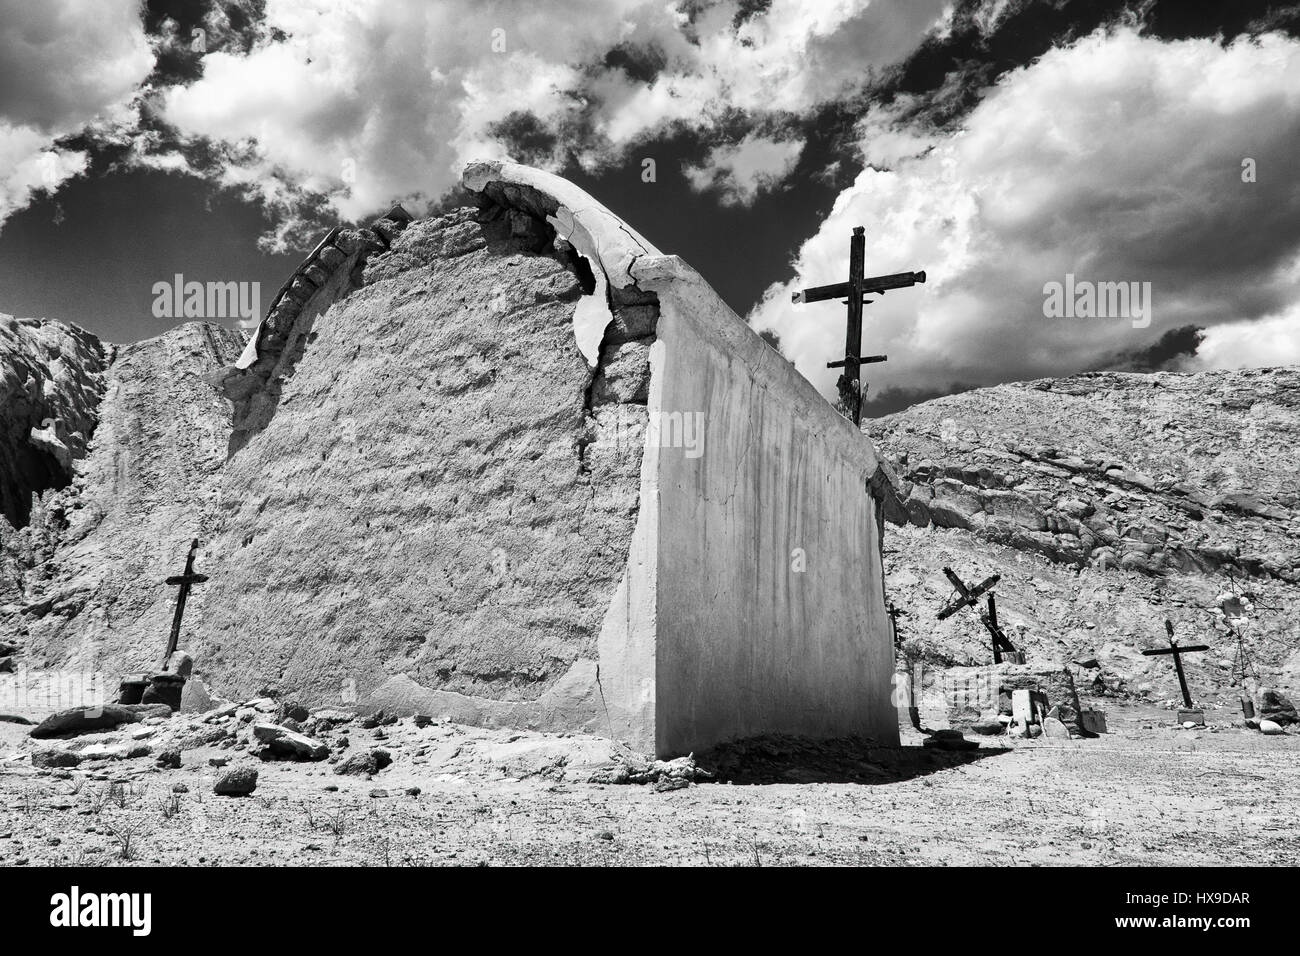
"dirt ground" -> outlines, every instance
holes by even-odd
[[[1169,710],[1108,707],[1111,733],[1095,740],[1016,741],[981,738],[980,750],[963,754],[926,750],[909,727],[901,749],[808,747],[792,741],[771,741],[714,766],[733,779],[666,791],[647,785],[588,784],[593,768],[609,764],[610,743],[596,738],[475,729],[438,722],[420,729],[408,718],[385,728],[344,727],[352,751],[382,744],[395,762],[371,778],[337,775],[330,763],[259,762],[243,749],[237,736],[184,751],[181,770],[159,770],[153,757],[85,760],[77,769],[33,769],[28,727],[0,722],[0,865],[607,865],[1149,865],[1294,864],[1300,860],[1300,733],[1271,738],[1233,725],[1231,713],[1213,712],[1208,729],[1176,730]],[[213,795],[214,758],[260,771],[255,793],[241,798]],[[78,745],[162,736],[171,721],[78,738]]]

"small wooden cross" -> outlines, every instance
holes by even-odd
[[[1190,711],[1194,706],[1189,691],[1181,661],[1181,655],[1187,653],[1205,651],[1210,649],[1208,645],[1198,645],[1180,646],[1174,636],[1174,627],[1171,621],[1166,618],[1165,625],[1171,647],[1141,651],[1144,656],[1151,656],[1172,655],[1185,706]]]
[[[938,620],[944,620],[966,607],[975,607],[979,598],[994,587],[1000,579],[1000,574],[994,574],[973,588],[966,585],[950,567],[944,567],[943,572],[953,584],[958,593],[958,598],[940,610],[938,614]],[[988,593],[988,610],[979,612],[981,621],[992,637],[992,645],[994,664],[1002,663],[1002,656],[1005,651],[1015,663],[1023,663],[1023,655],[1007,637],[998,624],[995,597],[992,593]]]
[[[191,543],[183,574],[166,578],[164,583],[170,586],[179,586],[176,605],[169,639],[162,663],[165,668],[177,647],[183,615],[188,595],[193,585],[203,583],[209,580],[208,576],[194,572],[193,567],[196,551],[199,543],[196,537]]]
[[[887,613],[890,619],[895,649],[901,647],[901,640],[898,625],[898,618],[908,613],[896,607],[894,603],[890,602],[887,607]]]
[[[849,281],[801,290],[792,294],[793,303],[807,303],[843,298],[847,305],[847,321],[845,355],[842,360],[827,363],[827,368],[844,368],[837,384],[841,400],[856,425],[860,425],[862,398],[860,365],[887,361],[886,355],[862,356],[862,311],[866,295],[883,293],[889,290],[909,287],[927,281],[925,272],[907,272],[864,279],[865,244],[864,227],[853,228],[850,244]]]

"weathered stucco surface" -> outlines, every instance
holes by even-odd
[[[196,323],[116,352],[88,422],[95,436],[69,487],[40,497],[32,524],[50,547],[22,573],[21,598],[0,612],[21,626],[29,667],[104,661],[111,676],[148,667],[165,640],[174,594],[160,580],[178,569],[191,536],[202,539],[198,568],[211,579],[192,594],[181,639],[204,682],[231,698],[279,691],[309,703],[352,702],[485,724],[597,732],[667,756],[754,732],[897,737],[889,696],[892,659],[884,610],[874,456],[869,441],[846,423],[682,262],[661,252],[580,189],[535,169],[476,163],[465,176],[482,205],[416,223],[399,208],[364,230],[334,230],[291,277],[246,348],[242,335]]]
[[[272,374],[276,392],[224,469],[221,533],[210,549],[215,564],[196,654],[228,694],[279,688],[315,700],[366,699],[400,675],[384,692],[422,701],[422,708],[487,722],[588,727],[601,716],[595,685],[596,636],[623,569],[636,514],[640,456],[603,456],[590,447],[589,391],[594,375],[576,345],[572,321],[583,280],[553,247],[543,221],[493,207],[412,224],[366,261],[361,286],[321,312],[304,307]]]
[[[560,205],[549,219],[607,279],[613,303],[633,294],[654,301],[657,312],[656,340],[649,347],[648,407],[639,429],[632,423],[603,420],[601,434],[607,445],[642,443],[641,507],[626,570],[602,627],[599,659],[602,696],[614,734],[663,755],[682,753],[737,736],[775,732],[828,736],[861,734],[896,743],[898,718],[890,700],[894,656],[885,608],[881,555],[878,461],[868,440],[833,411],[792,366],[771,349],[682,261],[660,253],[592,199],[556,177],[512,164],[480,164],[467,173],[465,184],[535,206],[538,192]]]
[[[794,368],[747,327],[690,268],[674,256],[641,259],[632,270],[640,287],[659,294],[660,387],[649,412],[660,417],[656,684],[657,748],[666,754],[688,751],[734,737],[777,732],[823,737],[858,734],[896,743],[898,717],[890,699],[894,655],[885,608],[878,506],[867,485],[879,465],[869,442],[827,404]]]

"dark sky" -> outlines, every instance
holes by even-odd
[[[1082,0],[1007,3],[993,31],[978,24],[991,7],[989,0],[964,0],[946,36],[927,39],[895,65],[863,68],[859,82],[801,112],[781,111],[763,116],[741,109],[705,124],[671,121],[612,152],[592,171],[583,171],[576,154],[593,136],[598,116],[578,119],[592,128],[547,127],[525,114],[494,126],[499,141],[521,162],[538,157],[606,203],[663,250],[680,255],[700,271],[741,316],[748,314],[770,285],[796,279],[793,261],[864,167],[855,127],[873,107],[893,108],[936,134],[955,132],[1002,76],[1125,15],[1132,5]],[[262,3],[149,3],[143,21],[157,58],[136,102],[141,108],[135,134],[148,134],[151,152],[185,155],[189,172],[168,172],[137,161],[122,140],[49,124],[58,145],[87,151],[89,168],[49,192],[35,191],[0,225],[0,312],[72,321],[112,341],[131,341],[157,334],[172,323],[151,315],[152,286],[181,272],[187,280],[260,282],[263,306],[317,237],[342,217],[313,198],[289,207],[219,182],[233,155],[215,128],[212,137],[180,134],[158,107],[159,92],[203,77],[204,67],[180,45],[158,41],[164,32],[184,38],[219,12],[223,48],[235,55],[278,38],[262,21]],[[712,149],[756,130],[779,137],[798,136],[804,144],[796,163],[748,204],[729,201],[719,189],[700,190],[688,180],[687,170],[706,162]],[[1296,29],[1298,5],[1261,2],[1202,3],[1182,1],[1143,4],[1142,35],[1164,41]],[[1113,367],[1149,368],[1197,350],[1200,325],[1193,319],[1159,330],[1131,348],[1111,349]],[[969,384],[956,367],[931,382],[896,380],[871,410],[878,413]],[[633,80],[651,83],[665,67],[660,48],[648,40],[643,48],[627,42],[605,58]],[[274,254],[258,244],[289,214],[299,219],[291,248]],[[798,320],[839,329],[840,315],[834,310],[803,313]],[[740,4],[735,23],[766,15],[769,4]],[[280,169],[279,180],[306,191],[308,178]],[[642,159],[655,159],[657,182],[642,182]],[[887,258],[890,237],[881,237],[868,255]],[[382,188],[363,220],[387,207]],[[1081,356],[1077,368],[1095,367],[1096,360]]]

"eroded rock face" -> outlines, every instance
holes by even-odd
[[[170,625],[174,589],[162,586],[162,579],[181,570],[191,537],[207,540],[213,535],[218,474],[225,460],[230,431],[230,405],[203,379],[233,361],[243,344],[241,333],[204,323],[187,323],[153,339],[116,348],[111,364],[105,367],[94,435],[83,457],[74,460],[72,484],[43,496],[27,528],[31,559],[22,570],[19,600],[0,613],[0,625],[25,641],[28,666],[105,669],[112,679],[121,673],[157,668]],[[191,599],[191,612],[201,612],[202,588]]]
[[[79,328],[56,322],[32,319],[19,320],[0,313],[0,512],[12,528],[26,527],[31,511],[31,494],[65,486],[71,480],[73,462],[83,458],[97,422],[97,410],[104,387],[103,374],[109,357],[106,348],[94,335]]]
[[[1225,591],[1255,596],[1247,643],[1263,673],[1285,681],[1284,664],[1295,642],[1289,632],[1300,602],[1300,368],[1193,373],[1099,373],[980,389],[927,402],[869,424],[869,432],[900,478],[907,523],[890,531],[887,585],[891,600],[923,621],[949,598],[950,587],[940,568],[947,564],[975,579],[1000,571],[998,612],[1004,628],[1033,661],[1097,657],[1102,668],[1079,674],[1081,692],[1132,693],[1168,700],[1179,695],[1171,666],[1138,652],[1163,641],[1163,619],[1170,616],[1183,634],[1212,645],[1212,652],[1185,661],[1196,694],[1212,694],[1233,683],[1236,640],[1213,614]],[[989,659],[987,636],[974,613],[962,613],[927,631],[904,617],[903,632],[925,643],[935,662]]]
[[[1189,374],[1101,373],[982,389],[933,401],[874,423],[870,430],[904,477],[908,520],[921,527],[956,528],[1067,564],[1131,570],[1147,574],[1218,570],[1300,583],[1300,554],[1290,536],[1300,525],[1300,369],[1267,369]]]
[[[220,531],[213,544],[197,657],[222,693],[241,695],[269,685],[316,702],[365,693],[392,673],[403,672],[423,686],[499,700],[535,700],[581,658],[594,659],[598,631],[625,565],[637,510],[649,347],[654,331],[653,299],[618,301],[598,369],[590,368],[575,343],[574,311],[591,282],[542,219],[488,205],[395,229],[388,250],[367,253],[359,282],[322,313],[308,307],[278,338],[292,362],[279,361],[273,406],[251,395],[245,405],[260,418],[235,448],[222,476]]]

